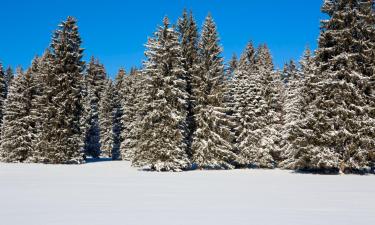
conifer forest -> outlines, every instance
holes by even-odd
[[[134,67],[129,71],[119,68],[117,76],[112,79],[107,75],[105,67],[99,60],[100,56],[93,56],[87,63],[83,59],[84,51],[77,20],[73,17],[68,17],[59,24],[43,54],[34,58],[29,68],[3,68],[0,63],[0,160],[5,163],[81,164],[94,159],[129,160],[133,167],[153,171],[221,170],[252,168],[273,169],[277,168],[302,172],[325,174],[369,174],[375,172],[375,5],[373,0],[325,0],[321,8],[326,17],[321,23],[317,49],[313,51],[308,48],[302,53],[299,63],[292,60],[281,69],[275,69],[271,52],[266,43],[256,46],[250,39],[240,55],[226,61],[222,56],[223,48],[213,15],[208,14],[202,26],[198,25],[192,12],[185,10],[176,22],[164,17],[145,43],[145,59],[141,67]]]

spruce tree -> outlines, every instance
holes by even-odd
[[[285,64],[282,74],[283,81],[286,86],[285,95],[285,99],[283,107],[284,116],[283,117],[283,140],[284,140],[282,148],[282,158],[287,159],[289,153],[293,146],[288,142],[291,140],[294,127],[297,122],[301,119],[302,115],[301,110],[302,112],[302,105],[301,90],[303,86],[303,79],[302,75],[297,68],[295,63],[292,59],[290,62]]]
[[[17,71],[17,76],[15,80],[10,86],[8,99],[6,101],[5,107],[4,122],[2,127],[0,151],[0,157],[3,162],[22,162],[28,159],[32,153],[31,138],[32,138],[31,131],[31,124],[30,113],[32,97],[32,90],[31,88],[32,78],[30,70],[25,73],[19,68]]]
[[[226,76],[228,80],[232,79],[234,75],[234,73],[238,67],[239,61],[238,63],[237,55],[235,54],[233,54],[231,59],[228,64],[228,66],[226,70]]]
[[[374,35],[375,30],[374,23],[375,19],[372,0],[359,0],[355,1],[347,0],[326,0],[321,10],[328,15],[329,19],[322,21],[322,28],[319,40],[319,46],[315,57],[317,66],[314,72],[306,81],[306,88],[310,91],[304,91],[303,97],[307,104],[303,110],[306,114],[295,130],[299,136],[296,140],[289,167],[300,170],[315,170],[327,172],[336,172],[340,170],[344,172],[367,172],[374,159],[372,158],[375,146],[374,131],[374,101],[373,88],[374,68]]]
[[[230,121],[227,115],[227,109],[224,104],[225,78],[223,60],[221,56],[222,50],[219,44],[219,39],[215,24],[210,14],[207,17],[203,26],[201,38],[199,42],[199,52],[198,72],[193,77],[192,82],[192,86],[194,109],[196,128],[193,135],[192,151],[193,155],[193,162],[198,168],[221,169],[233,168],[233,163],[236,159],[236,155],[234,154],[232,142],[233,136],[229,125]]]
[[[121,151],[120,148],[123,141],[122,134],[124,127],[122,120],[122,116],[124,115],[124,110],[122,102],[123,97],[122,92],[125,83],[126,73],[124,69],[120,69],[115,79],[113,94],[114,95],[113,100],[114,113],[113,118],[113,150],[112,159],[116,160],[121,159],[122,159],[121,155]]]
[[[8,94],[9,89],[11,81],[13,80],[14,76],[14,75],[12,67],[9,66],[6,70],[5,73],[5,77],[4,75],[5,79],[6,89],[6,94]]]
[[[234,73],[234,114],[237,120],[236,141],[240,165],[245,166],[267,168],[271,168],[275,166],[274,160],[269,149],[264,140],[268,137],[265,132],[268,124],[268,120],[267,116],[269,109],[269,107],[265,92],[264,74],[267,63],[262,52],[256,52],[251,42],[250,42],[241,56],[238,66]]]
[[[44,162],[44,156],[43,152],[47,150],[47,146],[43,145],[42,136],[44,132],[45,127],[44,127],[46,119],[49,115],[50,111],[53,106],[49,102],[49,98],[51,98],[51,92],[49,92],[49,85],[56,80],[53,71],[53,57],[49,49],[47,49],[41,58],[34,58],[30,71],[33,77],[31,86],[33,91],[33,96],[31,104],[30,114],[30,118],[32,127],[31,135],[33,136],[31,140],[32,152],[30,156],[27,161],[30,162]]]
[[[7,93],[6,86],[6,82],[5,73],[4,73],[2,64],[0,62],[0,128],[2,123],[4,112],[4,107],[6,96],[6,91]],[[1,135],[1,131],[0,129],[0,133]]]
[[[145,81],[143,72],[133,71],[127,77],[124,70],[124,81],[120,93],[122,97],[122,101],[121,102],[123,110],[123,114],[121,120],[123,127],[121,134],[122,141],[120,147],[121,157],[123,160],[127,160],[132,161],[134,157],[134,153],[139,142],[140,128],[140,124],[141,116],[145,115],[141,111],[141,109],[145,104],[144,100],[146,96],[143,94],[146,92],[144,84]]]
[[[87,127],[85,139],[85,155],[90,156],[94,158],[98,158],[100,156],[101,148],[99,141],[100,139],[99,114],[99,103],[106,87],[106,73],[103,65],[96,59],[92,57],[88,65],[85,78],[86,97],[85,118],[86,116]]]
[[[47,67],[44,89],[41,95],[41,99],[37,114],[43,114],[37,141],[37,155],[36,160],[45,163],[81,163],[83,160],[83,143],[81,131],[81,126],[82,104],[81,100],[82,82],[82,72],[84,68],[84,63],[82,60],[82,55],[83,49],[80,47],[81,41],[75,19],[69,16],[66,21],[62,22],[59,27],[55,32],[52,39],[49,65]]]
[[[99,118],[100,136],[101,156],[107,158],[114,158],[113,150],[114,146],[114,135],[113,131],[114,123],[114,94],[113,85],[111,80],[107,80],[105,89],[100,100],[99,105]]]
[[[284,86],[282,83],[281,78],[279,73],[274,71],[274,66],[271,53],[268,47],[264,44],[259,47],[257,51],[257,71],[262,81],[262,93],[263,97],[267,103],[267,111],[265,117],[266,122],[267,120],[266,126],[264,130],[264,135],[261,141],[263,146],[266,150],[272,157],[274,166],[278,164],[281,154],[282,137],[282,133],[283,119],[282,121],[283,111]]]
[[[187,151],[190,158],[192,156],[191,147],[193,134],[196,128],[195,126],[194,113],[194,105],[192,97],[193,94],[192,89],[192,77],[196,75],[198,67],[198,31],[197,24],[191,11],[189,15],[185,9],[181,18],[179,18],[177,26],[179,34],[179,38],[181,49],[182,61],[183,67],[186,72],[184,78],[186,81],[186,90],[189,95],[188,104],[188,114],[186,119],[187,127],[186,135]]]
[[[159,27],[153,38],[150,38],[146,46],[147,48],[146,52],[147,60],[144,65],[144,72],[147,77],[147,84],[146,88],[148,98],[145,107],[147,109],[146,114],[141,122],[141,136],[136,150],[134,156],[132,164],[136,166],[146,167],[158,171],[179,171],[188,168],[190,163],[187,156],[185,138],[188,94],[186,91],[186,80],[184,79],[185,71],[182,65],[181,49],[178,40],[178,34],[174,29],[169,26],[168,18],[164,18],[163,22],[163,26]]]

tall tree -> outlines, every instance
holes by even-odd
[[[189,95],[188,104],[188,114],[186,119],[187,125],[187,136],[186,134],[187,151],[190,158],[192,155],[191,147],[193,134],[195,129],[194,110],[194,105],[192,97],[193,94],[192,89],[192,77],[196,75],[198,67],[198,29],[192,11],[188,14],[185,9],[181,18],[179,18],[177,26],[179,34],[179,38],[181,49],[182,61],[182,65],[185,71],[184,79],[186,80],[186,90]]]
[[[45,100],[40,106],[39,110],[45,115],[41,124],[40,133],[38,139],[38,155],[37,160],[46,163],[81,163],[83,159],[82,149],[83,145],[80,122],[82,111],[81,97],[82,85],[82,72],[84,68],[84,63],[82,60],[83,49],[80,47],[81,41],[75,19],[69,16],[67,20],[61,23],[58,30],[54,33],[51,45],[51,51],[50,70],[47,76],[45,87],[42,94]]]
[[[0,151],[0,157],[3,162],[22,162],[28,159],[32,153],[31,140],[31,124],[30,113],[32,96],[31,81],[31,74],[30,70],[25,73],[19,68],[17,71],[17,77],[10,87],[9,97],[6,101],[5,110],[4,121],[2,129]]]
[[[282,153],[282,159],[288,159],[288,155],[293,147],[289,142],[293,137],[292,133],[296,122],[300,120],[302,116],[301,110],[302,108],[302,104],[301,89],[303,86],[303,79],[302,75],[299,71],[294,61],[292,59],[290,62],[285,64],[282,74],[282,79],[286,86],[285,95],[285,99],[283,107],[284,116],[283,119],[283,136],[284,142],[282,148],[283,148]]]
[[[305,116],[298,125],[296,131],[299,135],[295,145],[292,161],[288,167],[303,170],[358,172],[366,172],[374,161],[375,136],[374,131],[374,95],[373,91],[374,83],[374,39],[375,29],[374,25],[375,17],[373,0],[326,0],[321,10],[328,15],[329,19],[322,21],[322,28],[319,40],[319,47],[315,55],[317,66],[314,72],[306,81],[309,92],[305,91],[303,96],[307,103]]]
[[[111,80],[107,80],[106,88],[103,93],[99,103],[99,117],[100,137],[101,155],[106,158],[115,158],[114,151],[113,153],[114,145],[114,135],[113,131],[114,121],[114,88]]]
[[[141,127],[142,130],[140,140],[135,153],[132,165],[144,167],[159,171],[179,171],[188,168],[190,164],[186,152],[186,147],[185,138],[188,94],[186,91],[185,71],[182,65],[181,48],[178,41],[178,34],[174,29],[169,26],[168,18],[164,17],[163,26],[159,27],[153,38],[150,38],[146,46],[147,49],[145,53],[147,57],[144,67],[144,72],[148,80],[146,89],[147,91],[148,100],[145,105],[147,112],[142,122]]]
[[[263,89],[262,94],[264,98],[267,103],[267,112],[265,116],[267,122],[266,126],[264,130],[264,135],[261,141],[266,149],[272,157],[274,161],[273,164],[276,166],[280,158],[281,152],[282,133],[281,132],[283,124],[282,118],[283,112],[283,104],[284,86],[281,81],[280,73],[274,71],[274,66],[271,53],[267,45],[260,45],[257,51],[257,74],[258,72],[262,81],[262,85]]]
[[[122,119],[123,114],[124,116],[124,110],[122,102],[123,97],[122,92],[124,88],[125,83],[126,73],[124,69],[120,69],[115,79],[113,95],[114,95],[113,100],[114,113],[113,124],[113,133],[114,137],[113,142],[113,150],[112,159],[117,160],[122,158],[121,156],[121,152],[120,148],[123,141],[122,134],[122,133],[124,129],[124,125]]]
[[[8,93],[11,81],[13,80],[14,76],[13,70],[11,66],[8,66],[8,67],[5,72],[5,80],[7,93],[6,91],[7,95]]]
[[[236,142],[240,165],[245,166],[267,168],[272,168],[276,166],[275,153],[277,147],[275,143],[279,138],[277,135],[277,131],[274,126],[275,118],[274,120],[275,112],[273,102],[278,96],[275,95],[275,81],[273,75],[273,65],[271,56],[266,46],[261,45],[256,52],[251,42],[250,42],[241,56],[238,67],[235,71],[234,76],[234,114],[237,119]]]
[[[88,65],[85,78],[86,92],[86,106],[85,115],[87,123],[87,127],[85,141],[85,154],[94,158],[99,158],[101,151],[101,147],[99,142],[100,138],[99,115],[99,103],[104,92],[106,87],[106,73],[103,65],[96,59],[92,57]]]
[[[234,73],[238,67],[239,63],[237,57],[237,55],[235,54],[233,54],[231,59],[230,60],[228,64],[228,66],[226,70],[226,76],[228,80],[232,79],[234,75]]]
[[[2,64],[0,62],[0,127],[1,127],[4,111],[4,105],[6,97],[6,82],[5,75],[4,73]]]
[[[234,154],[232,142],[233,136],[229,125],[230,121],[227,116],[227,108],[225,107],[224,100],[225,85],[224,80],[225,78],[223,60],[221,56],[222,50],[219,44],[219,39],[215,24],[211,16],[212,15],[208,15],[203,26],[201,38],[199,42],[199,70],[193,77],[192,87],[196,128],[194,132],[192,145],[193,161],[198,168],[233,168],[233,163],[236,159],[236,155]]]
[[[120,93],[122,97],[122,101],[121,102],[123,110],[123,114],[121,119],[123,127],[121,135],[122,140],[120,148],[121,154],[121,159],[132,161],[134,157],[135,152],[140,139],[141,131],[141,122],[146,113],[144,109],[146,104],[147,94],[146,95],[147,90],[145,89],[146,85],[146,77],[144,73],[140,71],[136,70],[132,70],[129,75],[125,77],[124,81],[123,86]]]

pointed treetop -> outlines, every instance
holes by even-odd
[[[274,66],[271,53],[267,45],[265,44],[259,46],[257,52],[256,61],[258,69],[273,70],[274,68]]]
[[[168,27],[170,23],[169,20],[169,19],[166,15],[163,19],[163,25],[166,27]]]

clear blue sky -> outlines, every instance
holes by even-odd
[[[53,0],[1,0],[0,27],[0,60],[5,65],[28,67],[34,55],[41,55],[50,42],[52,31],[56,29],[57,25],[69,15],[76,17],[80,28],[86,60],[92,55],[98,57],[105,66],[110,75],[114,75],[121,66],[129,69],[132,65],[139,66],[144,58],[144,45],[148,38],[155,30],[157,25],[162,23],[162,19],[166,14],[174,23],[181,14],[184,8],[192,10],[200,27],[207,13],[211,12],[216,22],[224,49],[223,57],[227,60],[234,52],[239,54],[250,39],[256,44],[266,42],[271,50],[277,67],[282,66],[288,59],[299,59],[307,43],[312,49],[316,48],[320,22],[324,15],[320,13],[321,0],[209,0],[135,0],[123,1],[107,0],[103,1]]]

